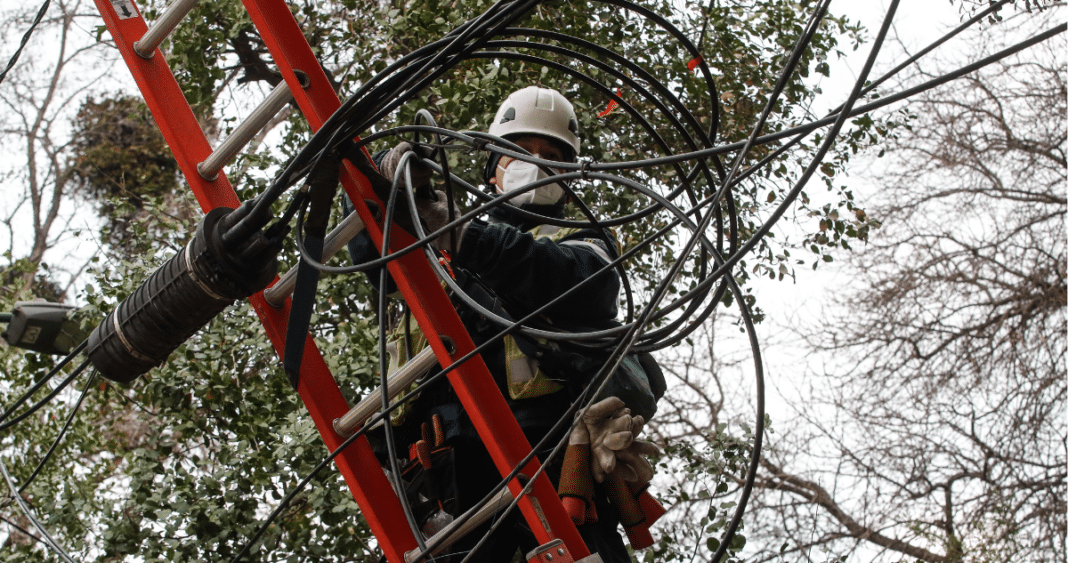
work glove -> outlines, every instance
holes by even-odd
[[[659,448],[652,442],[636,439],[645,424],[641,416],[635,416],[631,432],[635,439],[625,448],[616,451],[616,473],[620,474],[624,481],[635,483],[647,483],[652,479],[654,472],[652,465],[647,459],[648,456],[659,455]]]
[[[431,234],[441,230],[449,223],[448,202],[446,194],[438,189],[431,193],[436,199],[431,199],[416,197],[416,211],[426,227],[426,234]],[[469,222],[464,222],[450,231],[442,234],[430,243],[435,250],[459,251],[460,245]],[[455,245],[451,242],[450,237],[455,237]]]
[[[402,158],[406,153],[414,151],[413,145],[405,141],[398,144],[387,153],[382,159],[379,166],[381,174],[388,180],[392,182],[399,172],[398,168]],[[422,162],[423,151],[417,151],[415,155],[407,160],[411,173],[413,190],[427,187],[430,182],[432,170]]]
[[[660,452],[653,443],[636,439],[645,425],[642,416],[633,416],[622,400],[617,397],[610,397],[589,406],[572,432],[572,441],[580,442],[588,437],[591,450],[591,469],[594,479],[598,482],[604,482],[607,476],[617,472],[627,482],[647,481],[652,478],[653,472],[652,465],[643,457]]]

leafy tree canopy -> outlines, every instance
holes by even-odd
[[[250,535],[266,512],[326,453],[248,307],[240,304],[177,350],[169,361],[126,388],[96,381],[62,446],[66,464],[49,463],[24,494],[64,546],[84,560],[115,561],[138,557],[146,561],[228,560]],[[658,27],[611,4],[548,3],[538,6],[520,25],[547,31],[559,30],[615,50],[641,65],[683,101],[699,122],[690,135],[702,130],[722,143],[744,139],[767,101],[767,95],[807,19],[807,3],[784,0],[757,2],[740,0],[707,6],[649,2],[643,5],[668,18],[698,46],[716,84],[715,98],[687,66],[692,59]],[[589,83],[536,63],[489,56],[460,64],[372,130],[412,122],[416,109],[427,107],[443,127],[482,130],[505,94],[527,84],[545,84],[567,92],[579,110],[586,156],[599,162],[644,158],[690,149],[665,114],[619,84],[607,83],[651,122],[643,128],[631,113],[603,113],[611,97]],[[294,15],[344,97],[398,58],[438,38],[491,4],[475,1],[406,3],[308,2],[293,5]],[[165,47],[167,58],[197,111],[227,122],[231,102],[249,95],[255,82],[277,83],[278,77],[239,2],[234,1],[199,4]],[[89,194],[118,196],[155,219],[167,215],[173,179],[143,109],[130,98],[86,102],[79,124],[78,174]],[[377,557],[373,539],[339,476],[327,472],[273,524],[249,560],[375,561]],[[350,400],[367,391],[374,376],[375,321],[367,312],[370,293],[360,277],[326,277],[320,284],[314,328],[320,348]],[[833,203],[811,207],[805,195],[799,212],[828,220],[838,235],[813,242],[814,258],[793,258],[787,243],[765,241],[738,275],[788,276],[794,266],[822,261],[826,249],[864,236],[868,218],[853,210],[851,191],[828,181]],[[852,46],[861,42],[860,28],[831,16],[808,48],[796,75],[791,76],[765,130],[779,131],[807,118],[816,91],[804,78],[827,73],[841,41]],[[95,282],[85,292],[89,310],[101,314],[130,292],[182,242],[180,237],[136,237],[121,256],[97,265]],[[788,189],[812,152],[804,143],[775,166],[761,169],[735,191],[739,235],[746,240]],[[73,398],[51,405],[3,437],[7,462],[17,482],[24,482],[59,427]],[[309,136],[306,128],[294,119],[273,149],[243,157],[230,176],[245,198],[258,192]],[[52,363],[50,359],[5,349],[2,359],[14,374],[0,399],[7,405]],[[879,140],[884,133],[874,120],[860,120],[822,174],[829,177],[857,151]],[[650,285],[673,259],[675,239],[667,239],[633,268]],[[609,217],[636,206],[635,195],[594,186],[589,197]],[[713,447],[734,471],[751,435],[721,437]],[[632,176],[664,192],[680,179],[675,168],[635,171]],[[0,553],[0,561],[49,560],[50,556],[31,540]],[[453,154],[455,168],[477,181],[482,156]],[[190,233],[193,219],[170,212],[167,232]],[[744,158],[749,165],[770,153],[772,146],[759,146]],[[622,239],[640,240],[656,223],[623,233]],[[685,558],[686,551],[664,545],[662,559]],[[163,3],[142,7],[149,20],[157,18]],[[712,496],[726,492],[712,481],[704,494]],[[723,518],[709,514],[707,520],[721,530]],[[551,62],[570,63],[563,55],[546,55]],[[124,126],[141,145],[128,144]],[[599,69],[585,68],[591,78],[601,78]],[[510,52],[527,54],[521,45]]]

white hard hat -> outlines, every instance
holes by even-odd
[[[488,130],[489,134],[507,138],[522,135],[536,135],[558,140],[573,150],[575,157],[580,153],[577,119],[572,105],[559,91],[535,86],[530,86],[512,93],[501,105]]]

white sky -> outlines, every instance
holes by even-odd
[[[754,283],[754,290],[768,318],[759,328],[769,387],[768,412],[773,413],[785,408],[785,403],[777,395],[775,388],[792,395],[794,374],[819,358],[806,358],[799,350],[777,341],[782,337],[781,326],[790,325],[802,320],[818,318],[826,296],[849,281],[838,274],[835,263],[821,265],[815,273],[808,267],[798,268],[796,284],[760,279]],[[958,7],[950,4],[949,0],[902,0],[895,16],[895,31],[910,52],[919,50],[961,23]],[[823,100],[815,105],[816,112],[824,112],[842,103],[848,95],[870,51],[870,45],[865,45],[845,59],[831,61],[831,76],[822,80]],[[851,20],[861,22],[868,30],[869,40],[874,38],[886,14],[888,0],[868,1],[853,1],[832,2],[831,13],[847,15]],[[865,195],[876,188],[865,180],[866,161],[860,159],[853,162],[855,173],[840,179],[849,183],[858,198],[857,205],[863,208]],[[905,59],[897,44],[888,41],[881,51],[870,79],[881,75],[880,71],[892,68]],[[793,226],[782,220],[778,232],[782,235]],[[814,186],[815,179],[810,181],[813,197],[824,189]],[[959,44],[951,41],[940,49],[959,49]]]

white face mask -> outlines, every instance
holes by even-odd
[[[520,160],[513,160],[505,167],[497,166],[503,173],[499,179],[500,184],[499,191],[505,193],[522,188],[534,182],[548,177],[548,174],[536,165],[532,163]],[[559,202],[565,192],[559,183],[552,183],[521,194],[509,200],[511,204],[517,206],[527,204],[550,205]],[[540,158],[535,152],[534,156]]]

